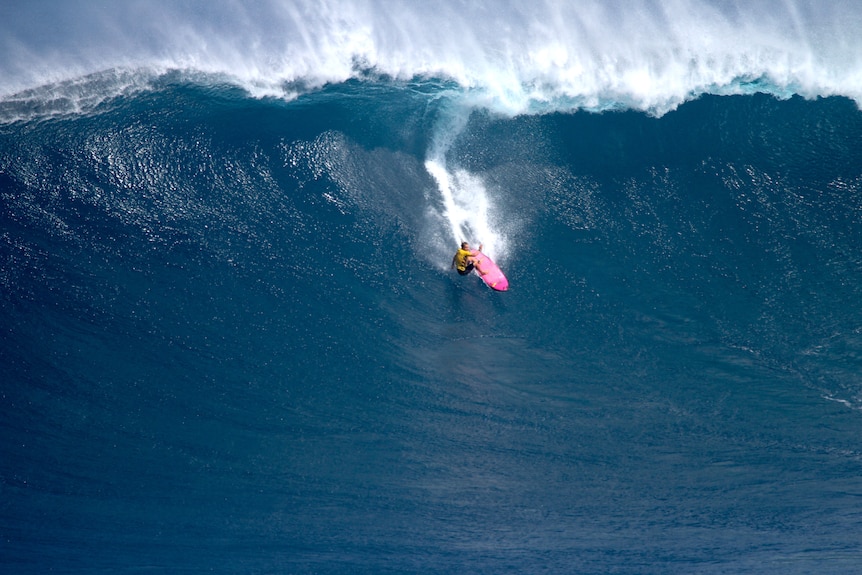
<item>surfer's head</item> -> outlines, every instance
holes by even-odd
[[[461,249],[468,249],[469,247],[469,246],[468,242],[464,241],[462,241],[461,245]]]

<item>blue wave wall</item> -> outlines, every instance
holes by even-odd
[[[58,79],[63,58],[30,46],[31,67],[8,64],[0,112],[0,564],[8,572],[493,573],[847,573],[859,563],[860,387],[860,217],[862,120],[848,76],[823,68],[846,83],[820,98],[767,75],[752,84],[736,79],[721,89],[657,94],[636,103],[633,91],[576,94],[562,83],[515,83],[509,93],[454,73],[423,76],[414,57],[403,78],[388,68],[398,49],[351,58],[344,77],[320,78],[294,71],[261,79],[238,74],[224,17],[246,32],[262,32],[265,21],[227,3],[201,15],[200,27],[226,31],[214,64],[160,71],[145,40],[97,34],[73,58],[81,67]],[[837,30],[835,46],[804,44],[818,62],[853,46],[843,27],[857,16],[829,6],[806,26],[807,3],[784,3],[772,20],[755,21],[745,6],[680,3],[619,12],[624,23],[669,31],[717,12],[713,32],[735,22],[747,30],[796,21],[795,39],[815,39]],[[487,245],[511,281],[503,295],[448,269],[460,238]],[[373,39],[407,43],[375,5],[335,14],[325,2],[317,13],[292,12],[298,30],[352,30],[320,23],[377,22]],[[80,22],[53,40],[57,47],[80,33],[118,29],[154,7],[144,4]],[[591,18],[559,9],[557,24],[597,43],[614,10],[594,8]],[[516,9],[503,5],[493,31],[462,25],[463,51],[515,21]],[[174,69],[193,42],[173,36],[155,44]],[[17,12],[19,49],[42,31],[30,10]],[[121,69],[102,48],[111,44],[141,67]],[[175,8],[173,22],[188,22],[194,3]],[[276,23],[287,13],[275,2],[264,9]]]

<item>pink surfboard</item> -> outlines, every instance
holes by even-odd
[[[475,273],[480,276],[484,283],[493,289],[499,291],[506,291],[508,288],[508,281],[498,266],[485,254],[479,252],[476,256]]]

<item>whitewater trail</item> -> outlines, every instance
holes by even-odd
[[[456,105],[445,110],[436,128],[425,164],[426,169],[436,182],[439,198],[430,198],[430,213],[447,229],[443,236],[449,251],[464,241],[470,242],[476,249],[480,243],[484,245],[483,251],[494,259],[506,255],[506,236],[495,222],[495,208],[484,182],[480,176],[460,167],[450,167],[448,156],[453,145],[466,128],[471,110],[475,105]]]

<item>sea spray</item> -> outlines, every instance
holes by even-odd
[[[426,169],[436,182],[442,206],[439,213],[441,219],[446,225],[454,246],[466,241],[473,243],[475,248],[480,243],[484,244],[484,252],[492,257],[498,257],[505,254],[506,241],[504,236],[493,223],[493,207],[486,187],[481,177],[462,168],[449,166],[448,153],[454,143],[463,132],[469,120],[469,108],[462,106],[453,106],[446,109],[437,124],[425,165]]]
[[[0,11],[0,97],[7,98],[36,87],[57,84],[109,70],[194,72],[241,86],[254,96],[291,99],[301,92],[352,79],[385,78],[408,82],[431,78],[451,81],[465,90],[480,90],[514,113],[631,108],[661,115],[703,94],[735,94],[761,91],[784,97],[794,93],[809,97],[842,95],[862,101],[862,63],[858,30],[862,20],[858,3],[767,0],[756,2],[717,0],[542,2],[525,9],[522,2],[466,3],[444,0],[432,3],[355,2],[347,0],[305,0],[275,1],[262,4],[183,2],[98,3],[69,0],[62,2],[17,3],[14,10]]]

